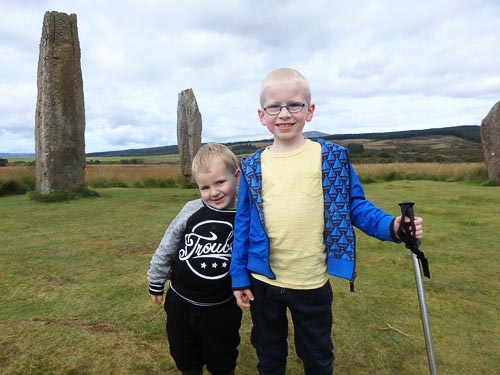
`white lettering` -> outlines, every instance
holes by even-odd
[[[200,223],[193,228],[193,232],[185,235],[184,246],[179,252],[179,259],[183,261],[189,260],[191,258],[203,258],[207,257],[212,258],[216,258],[228,260],[231,256],[232,250],[233,229],[231,224],[227,222],[217,221],[207,221]],[[230,227],[227,235],[225,239],[221,239],[217,237],[217,234],[210,231],[209,236],[196,233],[196,229],[200,229],[201,226],[210,224],[215,223],[218,225],[224,224]]]

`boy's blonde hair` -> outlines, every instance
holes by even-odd
[[[192,166],[192,174],[195,178],[198,173],[206,173],[210,171],[215,163],[219,161],[223,162],[228,170],[232,173],[236,173],[239,168],[238,159],[230,149],[224,145],[217,143],[207,143],[200,148],[193,159]]]
[[[260,90],[260,104],[263,108],[265,101],[265,89],[270,85],[279,82],[295,82],[303,85],[304,87],[306,104],[310,104],[311,100],[311,92],[309,84],[305,77],[301,73],[294,69],[285,67],[273,71],[266,76],[262,82]]]

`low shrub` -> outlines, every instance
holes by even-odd
[[[353,166],[363,184],[378,182],[386,182],[400,180],[422,180],[448,182],[464,182],[476,184],[481,183],[487,180],[486,168],[483,163],[391,163],[385,164],[380,163],[376,164],[358,164]]]
[[[10,179],[6,181],[0,181],[0,196],[11,195],[21,195],[25,194],[29,191],[34,190],[35,186],[35,180],[33,176],[24,176],[18,179]]]
[[[60,202],[82,198],[98,197],[101,195],[94,190],[90,189],[86,187],[81,187],[76,189],[68,191],[63,191],[51,193],[44,194],[32,191],[28,193],[28,196],[31,200],[44,203],[53,203]]]
[[[0,182],[0,196],[10,195],[21,194],[25,194],[27,191],[23,185],[19,182],[14,180],[9,180],[5,182]]]
[[[500,181],[487,181],[482,183],[482,186],[488,186],[495,187],[500,186]]]
[[[129,186],[126,182],[122,181],[117,178],[113,177],[114,178],[107,179],[103,179],[99,178],[95,179],[91,182],[91,186],[94,188],[112,188],[116,187],[121,188],[128,188]]]
[[[154,188],[172,188],[176,187],[176,182],[174,178],[146,178],[146,179],[140,182],[137,187]]]
[[[180,176],[178,179],[178,187],[180,188],[187,189],[191,189],[198,188],[197,184],[189,178],[184,176]]]

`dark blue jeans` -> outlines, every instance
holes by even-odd
[[[332,305],[333,295],[329,281],[319,289],[305,290],[299,290],[276,287],[252,278],[252,291],[255,299],[251,304],[251,312],[253,324],[251,339],[256,350],[259,362],[257,367],[260,375],[285,375],[288,350],[287,338],[288,334],[288,328],[287,309],[289,308],[294,328],[295,345],[297,354],[303,362],[305,375],[332,375],[334,357],[331,337],[332,319]]]

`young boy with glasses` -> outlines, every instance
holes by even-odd
[[[156,304],[162,304],[165,281],[170,280],[164,307],[167,315],[166,329],[171,353],[177,367],[183,375],[201,375],[204,364],[213,375],[233,375],[238,354],[237,347],[240,341],[239,330],[241,324],[242,312],[234,301],[229,274],[229,268],[232,250],[236,192],[239,175],[238,159],[226,146],[219,144],[206,144],[199,149],[192,163],[192,172],[201,194],[201,198],[187,203],[170,224],[151,260],[147,274],[152,302]]]
[[[235,224],[235,237],[230,271],[234,293],[238,304],[243,307],[250,307],[253,323],[251,338],[259,360],[257,367],[260,375],[284,375],[286,370],[288,322],[286,313],[289,308],[293,320],[296,351],[303,362],[306,375],[333,375],[333,345],[331,339],[332,317],[332,294],[328,274],[351,280],[351,287],[356,276],[354,267],[355,253],[354,226],[381,240],[398,241],[397,232],[401,217],[392,217],[365,199],[363,189],[343,147],[323,140],[313,141],[304,138],[302,134],[305,123],[312,121],[315,106],[311,101],[310,85],[299,72],[287,67],[272,72],[263,80],[260,93],[259,120],[274,137],[272,145],[241,160],[241,175]],[[422,218],[415,218],[415,238],[422,238]]]

